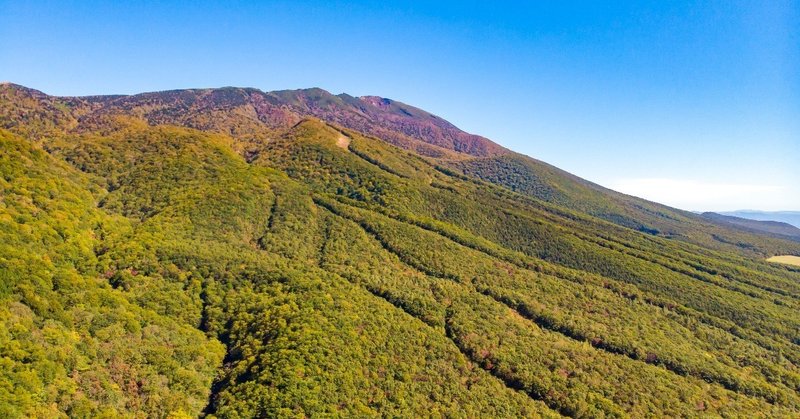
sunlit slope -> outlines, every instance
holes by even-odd
[[[765,238],[766,232],[741,230],[735,226],[721,225],[699,215],[616,192],[580,178],[548,164],[520,154],[511,153],[503,156],[442,161],[442,164],[461,174],[479,178],[508,188],[519,193],[600,218],[619,225],[653,235],[700,245],[711,248],[732,251],[755,257],[780,253],[786,249],[797,249],[796,245],[789,243],[790,238],[778,236]]]
[[[316,205],[351,223],[349,228],[336,227],[350,235],[356,225],[386,256],[369,256],[366,249],[348,250],[342,247],[356,239],[343,240],[334,254],[349,256],[353,268],[344,268],[347,276],[435,328],[448,329],[450,305],[459,292],[475,293],[481,308],[492,301],[525,318],[529,327],[541,328],[569,342],[586,342],[591,350],[627,365],[655,365],[670,373],[669,380],[698,379],[761,400],[795,399],[798,386],[796,339],[798,295],[797,274],[731,255],[725,255],[631,231],[544,205],[535,205],[525,198],[490,186],[446,176],[435,167],[398,150],[352,132],[349,151],[335,146],[341,131],[315,121],[305,121],[266,149],[254,164],[272,165],[326,194],[314,198]],[[533,380],[519,385],[519,378],[499,371],[491,360],[484,365],[500,377],[565,414],[578,414],[599,401],[580,406],[557,402],[544,395]],[[625,406],[630,396],[619,395],[606,408],[631,412],[642,406]],[[476,362],[483,363],[488,355],[479,355],[456,341]],[[402,274],[386,271],[392,259]],[[332,241],[334,227],[327,227],[323,236]],[[512,364],[511,371],[524,365],[521,359]],[[761,370],[761,379],[753,379],[753,370]],[[323,254],[331,245],[320,244]]]
[[[35,141],[60,132],[95,132],[117,116],[134,116],[152,125],[163,124],[177,125],[232,136],[237,152],[249,159],[260,145],[279,137],[302,119],[310,116],[363,133],[436,160],[441,167],[497,184],[526,195],[642,232],[715,249],[730,251],[753,257],[798,253],[796,244],[709,221],[699,215],[671,208],[609,190],[529,157],[514,153],[483,137],[463,132],[445,120],[420,109],[393,100],[371,96],[353,97],[345,94],[333,95],[321,89],[307,89],[267,92],[252,88],[188,89],[124,96],[54,97],[35,90],[11,84],[1,84],[0,89],[0,125]]]
[[[782,255],[780,256],[774,256],[767,259],[767,261],[772,262],[785,264],[797,266],[800,266],[800,257],[796,256],[786,255]]]
[[[85,175],[20,138],[0,130],[0,314],[0,417],[93,416],[118,412],[139,412],[146,415],[163,416],[169,413],[191,413],[203,408],[224,352],[223,346],[205,335],[184,318],[188,306],[170,313],[165,310],[151,310],[151,305],[177,298],[176,304],[188,299],[187,292],[154,274],[141,270],[142,264],[119,266],[105,256],[107,243],[125,235],[132,227],[131,221],[95,208],[105,193]],[[139,284],[135,292],[128,292],[113,285],[124,278],[130,278]]]
[[[13,383],[33,378],[9,377],[3,382],[20,393],[4,399],[2,407],[9,416],[26,416],[52,410],[66,414],[141,414],[158,417],[180,410],[193,416],[203,412],[224,416],[277,416],[289,414],[393,415],[458,414],[473,416],[551,416],[554,412],[542,403],[506,387],[502,381],[472,364],[448,339],[397,308],[339,276],[308,264],[287,236],[275,236],[286,251],[267,251],[273,232],[291,231],[294,221],[279,214],[292,206],[311,201],[309,191],[274,170],[249,165],[229,148],[230,139],[177,128],[151,128],[128,120],[103,135],[67,136],[47,143],[54,155],[85,171],[81,174],[37,149],[45,169],[51,164],[83,180],[83,186],[97,191],[99,200],[80,188],[88,211],[118,222],[110,232],[92,230],[93,222],[87,222],[85,235],[103,241],[87,245],[91,256],[75,256],[91,266],[79,277],[118,300],[110,302],[118,313],[130,304],[132,312],[115,335],[100,329],[95,340],[118,361],[90,358],[59,367],[67,382],[54,381],[49,364],[23,364],[41,377],[28,386]],[[69,297],[87,310],[109,310],[81,283],[72,288],[44,284],[49,291],[25,296],[25,283],[35,280],[29,272],[9,271],[3,277],[9,300],[5,309],[15,312],[67,304],[58,302]],[[49,352],[39,339],[22,333],[21,325],[10,324],[12,335],[1,347],[6,357]],[[110,387],[87,391],[89,382],[76,380],[84,369],[106,379]],[[68,253],[59,247],[32,249],[25,253],[54,259]],[[82,332],[82,326],[67,316],[65,333]],[[55,340],[49,357],[58,357],[68,343]],[[18,162],[26,157],[14,149],[6,149],[8,158]],[[13,260],[12,247],[4,247],[3,260]],[[131,335],[125,328],[132,328],[154,342]],[[115,317],[105,315],[102,324],[114,325]],[[167,323],[161,331],[146,321]],[[109,397],[118,393],[119,402],[109,403]],[[22,233],[12,231],[11,236],[21,241]],[[301,225],[315,235],[312,224]],[[43,399],[39,394],[53,394],[52,399]],[[160,372],[165,379],[148,378]],[[18,139],[19,147],[31,147]],[[158,354],[166,344],[170,351]],[[71,392],[58,390],[67,384]],[[138,363],[125,362],[129,355]]]
[[[555,169],[540,185],[559,185],[549,197],[510,188],[463,174],[454,160],[431,159],[356,130],[305,117],[267,128],[237,99],[258,91],[228,88],[212,101],[206,93],[172,91],[185,112],[159,94],[147,96],[148,109],[113,97],[75,99],[73,104],[49,97],[0,102],[0,120],[20,136],[3,131],[1,214],[5,247],[0,244],[0,309],[8,314],[0,340],[0,361],[8,366],[0,377],[0,408],[5,416],[97,416],[101,414],[164,417],[171,413],[225,417],[326,416],[584,417],[745,416],[796,417],[800,410],[800,269],[745,256],[772,249],[800,255],[798,244],[741,232],[751,251],[735,245],[702,244],[710,232],[687,217],[670,219],[687,232],[686,240],[614,222],[590,210],[607,204],[612,212],[641,201],[605,201],[607,193]],[[275,102],[270,111],[294,111]]]

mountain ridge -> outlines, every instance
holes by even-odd
[[[623,194],[598,185],[538,160],[506,149],[486,138],[466,133],[441,118],[419,109],[389,99],[366,95],[361,99],[346,94],[334,95],[320,88],[264,92],[255,88],[183,89],[127,95],[72,97],[57,97],[16,85],[8,85],[0,93],[7,96],[11,91],[27,92],[33,99],[45,105],[44,113],[57,115],[51,120],[60,121],[72,130],[91,129],[102,124],[99,120],[117,115],[136,115],[151,124],[172,124],[230,135],[240,140],[238,152],[253,154],[260,143],[279,136],[306,117],[319,118],[329,123],[367,134],[394,145],[434,159],[442,167],[506,187],[526,195],[598,217],[627,228],[702,245],[748,252],[755,250],[761,256],[768,256],[768,252],[755,248],[739,246],[736,238],[699,215]],[[705,231],[703,237],[695,234],[696,230]]]
[[[260,120],[272,128],[279,127],[284,128],[298,121],[289,122],[274,113],[281,113],[269,105],[280,105],[299,115],[313,116],[354,129],[359,128],[372,135],[385,136],[385,140],[404,147],[420,147],[417,151],[438,156],[443,155],[442,148],[459,153],[481,156],[504,154],[510,151],[484,137],[466,133],[443,119],[420,109],[386,98],[375,96],[354,97],[346,94],[334,95],[321,88],[267,91],[251,88],[232,87],[179,89],[150,92],[128,95],[50,96],[40,91],[9,82],[8,87],[27,92],[32,96],[40,98],[55,98],[69,102],[84,101],[95,104],[99,103],[126,108],[145,105],[153,105],[154,100],[163,99],[164,105],[182,108],[206,101],[222,107],[231,107],[245,105],[253,106]],[[369,127],[368,118],[385,118],[382,122],[388,125],[388,129],[373,132]],[[340,107],[333,113],[325,108],[332,103]],[[424,118],[420,123],[410,123],[408,118]],[[155,114],[150,121],[156,123],[164,121]],[[424,138],[427,147],[414,144]]]

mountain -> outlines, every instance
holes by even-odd
[[[297,113],[303,115],[312,115],[328,122],[380,138],[392,144],[409,149],[413,149],[421,154],[435,157],[454,156],[450,151],[483,157],[507,154],[509,151],[485,138],[463,132],[445,120],[422,110],[393,100],[374,96],[354,97],[344,94],[335,96],[321,89],[312,89],[280,91],[267,93]]]
[[[435,160],[439,169],[497,184],[519,193],[626,227],[667,238],[685,241],[711,248],[747,252],[763,256],[781,252],[754,238],[743,239],[734,231],[722,228],[699,215],[622,194],[584,180],[538,160],[508,150],[485,138],[465,133],[437,116],[399,102],[372,96],[357,98],[344,94],[335,96],[319,88],[266,92],[250,88],[193,89],[139,94],[69,98],[50,97],[38,91],[7,83],[3,96],[13,96],[12,106],[0,111],[9,121],[9,129],[22,120],[28,122],[23,128],[25,133],[34,138],[47,134],[49,129],[69,129],[78,132],[95,130],[111,118],[134,115],[151,125],[169,124],[229,135],[237,139],[237,151],[255,154],[262,143],[276,137],[305,118],[315,117],[342,128],[351,129]],[[59,126],[40,126],[39,118],[46,124]]]
[[[752,219],[720,214],[711,212],[706,212],[701,215],[710,220],[729,225],[733,225],[748,231],[772,234],[776,236],[796,240],[800,240],[800,229],[790,224],[784,222],[770,221],[760,221]]]
[[[56,97],[16,85],[0,85],[0,364],[0,417],[68,416],[204,417],[365,416],[549,417],[742,416],[796,417],[800,409],[800,269],[763,261],[766,256],[800,254],[798,242],[718,223],[697,215],[620,194],[460,130],[427,112],[388,99],[331,95],[319,89],[273,92],[235,88],[182,90],[126,96]]]
[[[719,212],[720,214],[725,215],[754,220],[763,221],[773,221],[786,223],[798,228],[800,228],[800,212],[796,211],[776,211],[772,212],[747,210],[737,210],[739,211],[725,212]]]

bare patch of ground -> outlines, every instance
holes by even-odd
[[[776,256],[768,258],[767,261],[770,262],[780,263],[798,266],[800,266],[800,256],[783,255],[781,256]]]
[[[351,140],[347,137],[342,135],[337,140],[336,145],[341,148],[347,150],[349,146]]]

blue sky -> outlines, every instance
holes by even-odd
[[[463,128],[603,185],[690,210],[729,210],[745,208],[800,211],[800,3],[795,1],[613,2],[428,2],[200,2],[45,2],[0,0],[0,78],[59,95],[127,93],[190,87],[247,86],[268,90],[317,86],[336,93],[390,97],[438,114]]]

